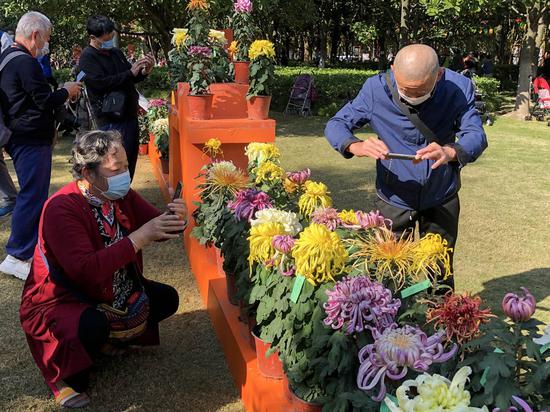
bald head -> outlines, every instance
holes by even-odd
[[[403,48],[397,53],[392,67],[396,81],[400,90],[408,96],[413,97],[421,96],[431,91],[441,72],[439,65],[438,57],[435,51],[429,46],[420,44],[413,44]]]

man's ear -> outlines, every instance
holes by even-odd
[[[440,67],[439,70],[438,74],[437,81],[441,80],[441,78],[442,78],[445,71],[445,68],[444,67]]]

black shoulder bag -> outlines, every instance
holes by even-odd
[[[12,132],[5,123],[5,119],[7,119],[7,115],[3,112],[0,101],[0,149],[7,144],[11,136]],[[26,55],[26,53],[19,51],[15,51],[6,55],[0,65],[0,74],[2,71],[12,59],[19,56]]]

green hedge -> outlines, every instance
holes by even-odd
[[[500,109],[502,102],[502,97],[500,91],[501,82],[495,78],[474,76],[474,80],[476,87],[481,93],[483,96],[483,100],[486,104],[489,112],[494,112]]]

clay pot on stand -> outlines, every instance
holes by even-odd
[[[316,403],[310,402],[305,401],[301,399],[291,390],[292,388],[289,388],[291,391],[293,408],[294,412],[322,412],[322,405]]]
[[[283,372],[282,363],[279,358],[278,352],[275,352],[270,355],[265,354],[271,348],[271,344],[264,341],[260,338],[260,332],[258,327],[255,327],[252,333],[254,337],[256,350],[256,354],[258,362],[258,369],[263,376],[274,379],[283,379]]]
[[[211,94],[206,94],[202,95],[187,95],[188,111],[189,115],[192,120],[209,120],[211,117],[211,111],[212,107],[213,95]]]
[[[147,155],[148,153],[148,144],[140,144],[139,147],[138,151],[139,155]]]
[[[271,100],[272,96],[254,96],[247,99],[247,103],[248,119],[253,120],[264,120],[268,119]]]
[[[249,84],[249,68],[250,62],[242,61],[236,61],[238,62],[234,62],[235,82],[235,83],[244,84]]]

